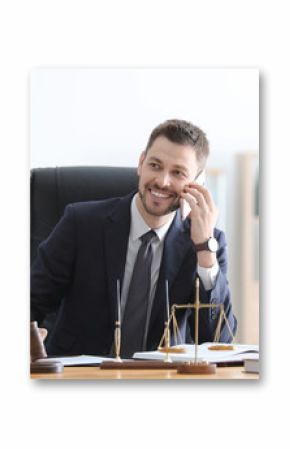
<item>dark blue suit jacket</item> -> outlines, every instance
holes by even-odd
[[[130,226],[130,206],[133,194],[121,198],[72,204],[67,206],[64,215],[51,234],[39,247],[38,255],[31,269],[31,320],[36,320],[40,324],[46,314],[58,307],[59,311],[56,323],[53,330],[49,335],[46,344],[48,354],[95,354],[104,355],[109,353],[112,346],[116,316],[116,279],[123,279]],[[185,303],[194,301],[194,281],[196,274],[196,254],[190,236],[190,224],[188,220],[182,221],[178,212],[166,236],[160,272],[149,325],[147,349],[156,349],[163,332],[165,315],[165,279],[169,282],[170,303]],[[218,260],[220,269],[215,288],[206,293],[201,284],[200,293],[200,302],[223,303],[227,317],[233,332],[236,330],[236,320],[233,314],[226,275],[227,269],[226,246],[223,232],[215,229],[215,236],[219,242]],[[211,341],[215,333],[218,317],[217,309],[205,309],[200,312],[200,321],[199,342]],[[178,316],[184,340],[190,341],[194,331],[193,312],[189,311]],[[228,330],[224,325],[220,340],[227,342],[231,340]]]

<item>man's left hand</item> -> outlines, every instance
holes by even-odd
[[[194,244],[198,244],[203,243],[213,236],[213,233],[217,218],[218,210],[214,203],[214,202],[210,193],[206,188],[197,184],[190,184],[186,186],[181,194],[181,198],[187,201],[191,209],[190,215],[191,219],[191,238]],[[199,263],[203,266],[212,266],[216,260],[215,255],[207,252],[202,251],[198,253]]]

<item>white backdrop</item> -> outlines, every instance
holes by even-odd
[[[206,132],[210,141],[215,164],[224,165],[224,154],[242,152],[248,150],[258,150],[259,126],[259,75],[257,69],[104,69],[34,69],[31,74],[31,167],[70,165],[137,165],[139,154],[145,146],[150,133],[157,124],[169,118],[180,118],[192,121]]]

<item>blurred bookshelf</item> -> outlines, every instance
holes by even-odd
[[[241,156],[241,186],[242,190],[241,227],[241,279],[242,283],[241,310],[241,317],[242,317],[240,329],[241,336],[243,343],[255,344],[259,344],[259,158],[257,153],[246,153]]]
[[[227,212],[226,203],[226,174],[224,170],[219,168],[208,168],[206,171],[206,177],[205,184],[211,193],[213,198],[213,200],[218,209],[218,216],[217,220],[216,227],[226,232],[226,210]]]

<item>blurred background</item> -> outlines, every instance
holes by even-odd
[[[137,166],[139,155],[146,145],[150,133],[156,125],[169,118],[178,118],[191,121],[205,131],[210,142],[211,153],[206,174],[206,184],[211,191],[220,211],[217,226],[225,231],[228,245],[229,270],[228,274],[234,310],[238,320],[238,330],[237,341],[241,343],[259,343],[259,73],[257,69],[137,68],[65,68],[36,68],[31,73],[30,81],[31,109],[30,133],[31,149],[31,168],[82,165],[113,166]]]

